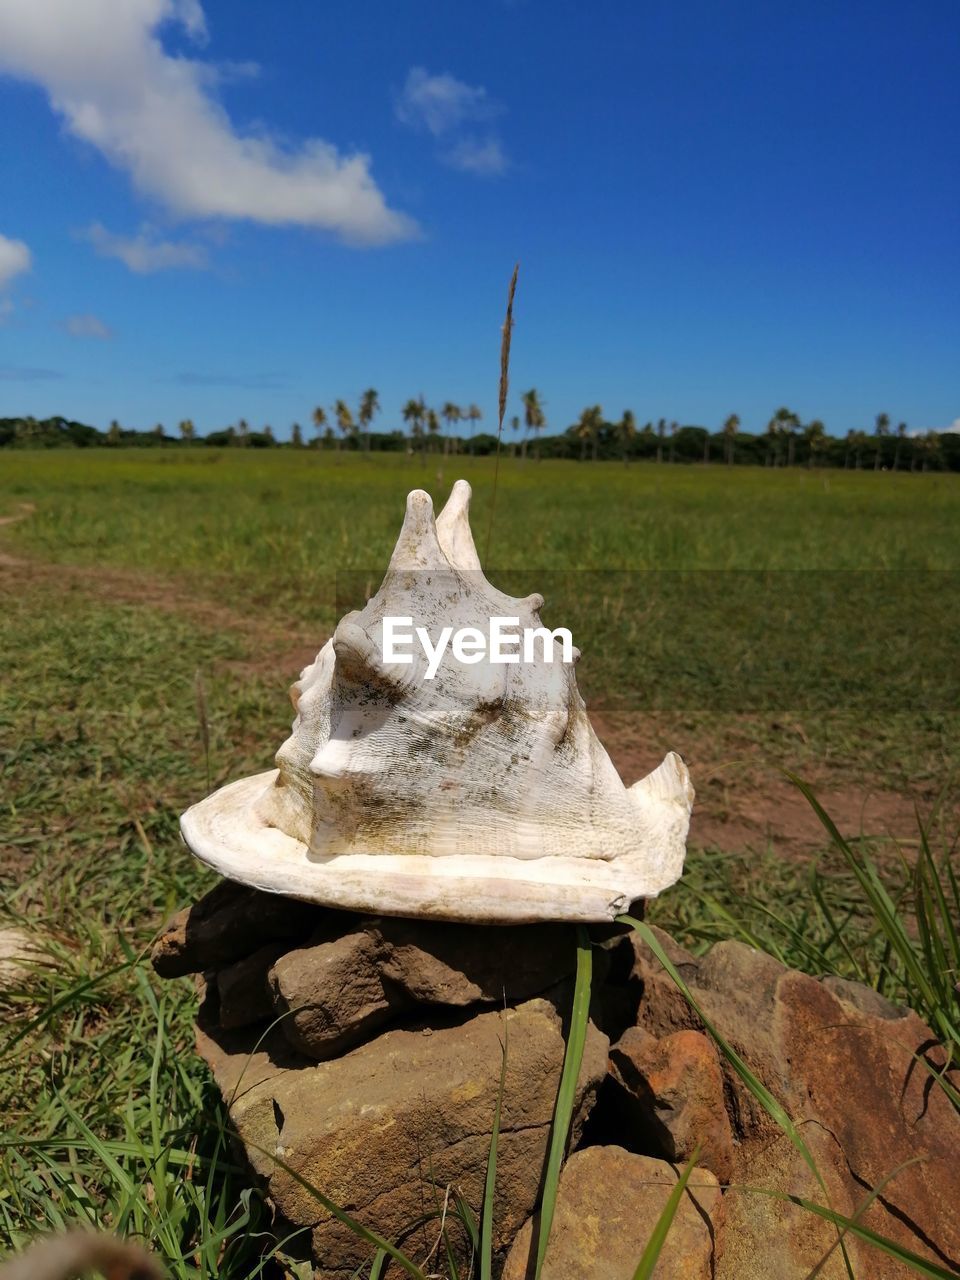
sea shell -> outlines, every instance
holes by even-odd
[[[410,492],[403,526],[382,585],[362,611],[348,614],[291,691],[297,713],[291,734],[276,756],[277,769],[227,785],[187,811],[181,821],[185,842],[199,858],[233,880],[289,896],[356,911],[483,923],[546,920],[605,921],[673,883],[681,874],[693,794],[686,767],[673,752],[646,778],[626,789],[591,726],[571,662],[546,661],[540,644],[533,660],[509,664],[461,661],[448,646],[432,680],[415,645],[411,664],[384,660],[383,619],[400,617],[426,628],[434,645],[443,627],[475,627],[486,633],[491,618],[519,619],[518,630],[540,626],[541,596],[514,599],[493,588],[482,572],[468,521],[470,486],[461,479],[436,521],[428,493]]]

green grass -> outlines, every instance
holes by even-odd
[[[423,486],[441,499],[461,474],[472,483],[478,546],[485,545],[493,472],[491,459],[449,459],[365,458],[309,452],[249,453],[241,450],[133,452],[13,453],[4,456],[0,473],[0,502],[36,501],[37,515],[8,530],[6,540],[42,558],[79,563],[142,566],[207,582],[227,581],[252,598],[269,583],[281,607],[310,618],[312,587],[337,569],[381,569],[395,538],[407,490]],[[528,569],[834,569],[960,570],[960,474],[924,475],[643,465],[538,463],[506,459],[501,468],[496,523],[487,564]]]
[[[960,665],[955,662],[953,636],[960,607],[960,476],[606,464],[586,465],[504,459],[490,554],[494,582],[522,593],[537,589],[547,596],[546,621],[569,626],[584,655],[577,676],[591,705],[695,719],[714,734],[738,716],[752,756],[799,769],[829,759],[833,770],[852,763],[857,782],[869,775],[936,787],[956,770],[960,725]],[[493,470],[491,459],[366,458],[317,452],[197,451],[10,453],[0,469],[0,513],[28,500],[38,507],[32,516],[0,531],[9,551],[46,562],[147,577],[156,595],[228,602],[231,612],[254,617],[275,637],[296,627],[320,641],[343,611],[374,590],[398,531],[406,491],[417,484],[432,490],[439,507],[457,474],[474,484],[474,526],[481,549],[486,542]]]
[[[227,1153],[221,1105],[192,1047],[196,997],[189,982],[158,984],[141,958],[161,921],[212,883],[179,843],[176,815],[207,788],[207,757],[197,707],[197,671],[205,694],[211,785],[267,766],[290,721],[286,687],[296,673],[276,661],[305,636],[320,640],[333,619],[336,571],[382,567],[396,534],[405,490],[422,484],[442,499],[459,473],[475,485],[475,530],[483,547],[492,468],[487,459],[419,460],[197,452],[7,454],[0,470],[0,516],[31,500],[37,513],[0,530],[0,553],[65,566],[65,573],[17,571],[0,618],[0,764],[0,924],[19,923],[39,939],[49,962],[1,997],[0,1112],[5,1136],[0,1159],[0,1248],[21,1246],[35,1231],[82,1220],[141,1235],[160,1251],[173,1277],[254,1280],[272,1251],[266,1217]],[[576,641],[596,605],[602,622],[581,666],[591,700],[648,709],[671,746],[711,736],[729,767],[765,760],[871,787],[922,782],[931,796],[947,792],[922,883],[913,872],[918,850],[871,842],[840,848],[826,835],[816,860],[692,848],[683,883],[655,904],[650,917],[697,950],[719,937],[741,937],[808,971],[858,977],[925,1008],[923,983],[903,947],[957,961],[941,917],[953,908],[929,875],[943,873],[959,825],[949,817],[960,730],[943,662],[952,640],[948,608],[923,586],[960,571],[960,477],[787,472],[616,465],[503,464],[491,561],[552,571],[557,605],[574,611]],[[703,638],[702,614],[680,617],[682,575],[719,570],[818,570],[804,580],[830,584],[829,571],[909,570],[881,580],[914,585],[875,609],[888,610],[886,667],[856,634],[874,626],[835,590],[784,621],[779,679],[810,694],[786,721],[777,699],[753,691],[744,704],[719,694],[745,683],[719,629]],[[907,921],[894,950],[864,876],[862,854],[871,853],[898,921]],[[632,599],[630,569],[674,570],[655,606]],[[838,708],[837,648],[823,649],[832,632],[854,653],[848,705]],[[762,625],[764,599],[748,592],[733,611],[756,609]],[[591,574],[589,589],[569,585],[571,572]],[[461,1223],[482,1207],[456,1205]],[[865,715],[873,691],[884,714]]]

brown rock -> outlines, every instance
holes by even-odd
[[[361,927],[341,936],[287,952],[275,962],[268,977],[275,1016],[286,1015],[280,1025],[285,1037],[296,1050],[318,1060],[333,1058],[368,1037],[413,1002],[386,980],[377,962],[381,947],[377,931]]]
[[[271,1019],[275,1016],[267,974],[280,953],[280,944],[270,943],[241,960],[220,970],[216,975],[216,985],[219,1002],[219,1024],[226,1029],[235,1029]]]
[[[384,948],[380,965],[384,975],[418,1003],[433,1003],[461,1007],[478,1002],[503,1003],[532,998],[574,972],[576,963],[576,933],[572,926],[557,924],[469,927],[457,924],[389,918],[376,922],[376,928]]]
[[[857,982],[835,976],[827,976],[821,980],[823,986],[841,1000],[862,1012],[884,1020],[900,1019],[906,1012],[904,1008],[893,1003],[878,992]]]
[[[689,1029],[676,1032],[659,1040],[641,1028],[631,1028],[610,1053],[611,1072],[632,1137],[639,1138],[645,1150],[652,1151],[669,1161],[686,1163],[700,1144],[699,1164],[712,1171],[724,1185],[732,1176],[734,1155],[732,1131],[725,1107],[723,1078],[716,1048],[706,1035]]]
[[[826,1187],[826,1195],[799,1153],[725,1063],[724,1070],[736,1143],[733,1182],[817,1201],[849,1216],[862,1208],[870,1191],[899,1169],[859,1219],[864,1226],[945,1268],[960,1271],[960,1171],[960,1116],[930,1074],[943,1068],[945,1058],[929,1028],[911,1011],[900,1010],[859,984],[810,978],[739,942],[723,942],[685,969],[685,977],[702,1012],[788,1111],[813,1156]],[[717,1280],[800,1280],[833,1249],[819,1275],[825,1280],[846,1276],[835,1227],[792,1203],[732,1188],[725,1197],[729,1242],[718,1267]],[[662,992],[669,979],[645,948],[637,947],[637,962],[646,975],[639,1017],[645,1027],[649,1013],[658,1033],[688,1027],[690,1015],[677,1009]],[[848,1234],[845,1241],[854,1272],[877,1280],[905,1280],[914,1273],[894,1259]]]
[[[162,977],[171,978],[223,967],[247,956],[268,941],[285,939],[294,940],[307,936],[323,915],[349,920],[345,913],[325,912],[323,908],[223,881],[191,907],[180,912],[166,925],[154,945],[151,958],[155,970]]]
[[[550,1003],[535,999],[512,1010],[481,1013],[462,1025],[438,1030],[392,1030],[333,1062],[309,1063],[296,1059],[277,1036],[252,1054],[252,1040],[202,1028],[197,1042],[229,1104],[231,1120],[281,1217],[295,1226],[312,1227],[312,1253],[320,1278],[345,1280],[372,1251],[326,1213],[303,1185],[277,1164],[277,1157],[358,1219],[392,1239],[399,1238],[448,1185],[459,1188],[475,1211],[479,1210],[499,1082],[504,1031],[506,1025],[507,1066],[500,1139],[494,1228],[496,1248],[504,1249],[536,1205],[564,1051],[558,1016]],[[578,1092],[575,1134],[579,1132],[606,1068],[607,1041],[592,1026],[588,1034]],[[436,1225],[431,1223],[406,1239],[406,1252],[422,1258],[436,1241]]]
[[[0,992],[20,985],[30,979],[44,962],[50,963],[50,957],[44,951],[38,936],[16,926],[0,928]]]
[[[702,1029],[700,1022],[672,980],[636,932],[632,932],[619,946],[626,949],[632,962],[632,975],[640,988],[640,1010],[636,1022],[658,1037],[683,1028]],[[688,982],[697,974],[698,960],[678,945],[669,934],[652,925],[652,931],[681,976]]]
[[[664,1162],[628,1152],[617,1146],[590,1147],[572,1154],[561,1175],[554,1218],[541,1274],[542,1280],[631,1280],[652,1232],[677,1181],[679,1173]],[[715,1176],[709,1170],[696,1168],[691,1176],[659,1257],[655,1273],[657,1280],[712,1280],[723,1202]],[[539,1217],[525,1223],[508,1256],[501,1280],[533,1280],[535,1260],[534,1232]]]
[[[481,1003],[517,1002],[543,992],[570,974],[575,965],[575,932],[568,926],[469,927],[395,918],[365,918],[339,937],[324,936],[279,958],[269,976],[275,1014],[284,1014],[283,1031],[295,1049],[319,1060],[338,1055],[418,1004],[462,1008]]]

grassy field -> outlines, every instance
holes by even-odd
[[[219,1106],[192,1048],[193,988],[186,982],[156,987],[141,959],[162,919],[211,883],[178,842],[177,814],[212,786],[268,765],[290,722],[286,688],[329,631],[341,599],[381,572],[399,527],[406,490],[421,485],[441,501],[459,474],[475,485],[474,528],[484,556],[494,468],[488,459],[337,458],[326,453],[197,451],[6,454],[0,460],[0,516],[19,517],[0,529],[2,917],[30,932],[51,962],[3,994],[0,1099],[4,1133],[0,1171],[0,1245],[17,1245],[38,1228],[84,1219],[142,1233],[159,1247],[174,1276],[243,1279],[263,1274],[261,1210],[224,1153]],[[700,798],[685,880],[654,907],[653,918],[699,948],[717,936],[746,936],[803,968],[881,979],[884,942],[842,859],[831,853],[779,768],[795,768],[814,781],[850,834],[863,836],[898,892],[916,843],[915,799],[941,854],[954,848],[960,723],[955,635],[960,575],[960,476],[515,462],[503,460],[488,562],[510,583],[545,592],[552,625],[569,624],[583,650],[582,681],[616,763],[633,777],[674,746],[688,758]]]
[[[474,485],[474,519],[484,551],[494,470],[492,459],[379,457],[314,452],[178,449],[166,451],[7,452],[0,460],[0,502],[37,501],[37,516],[14,535],[17,545],[45,558],[76,563],[123,565],[188,575],[202,583],[224,582],[253,595],[268,581],[282,608],[310,618],[310,594],[321,580],[335,570],[380,568],[392,545],[405,492],[418,486],[442,497],[459,475]],[[506,458],[501,468],[495,526],[486,562],[494,566],[546,569],[953,569],[960,569],[960,479],[958,475],[752,469],[518,461]]]

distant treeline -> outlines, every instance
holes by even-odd
[[[815,466],[920,471],[939,470],[960,471],[960,433],[931,431],[911,436],[904,423],[894,430],[881,413],[872,431],[849,431],[845,437],[830,436],[819,421],[804,425],[788,410],[778,410],[762,434],[741,431],[738,417],[731,415],[719,431],[662,420],[639,426],[629,410],[617,421],[606,420],[598,406],[584,411],[579,420],[561,433],[549,435],[515,417],[505,423],[501,447],[506,454],[535,459],[560,458],[582,461],[655,461],[660,463],[780,466]],[[497,449],[497,436],[489,431],[468,435],[434,429],[430,417],[404,414],[412,430],[373,431],[369,420],[357,424],[338,420],[339,434],[315,411],[314,437],[306,441],[299,424],[293,424],[290,441],[277,441],[271,428],[252,429],[244,422],[199,437],[189,419],[180,423],[175,437],[159,425],[147,431],[130,429],[113,422],[107,431],[69,419],[0,418],[0,448],[273,448],[333,451],[489,455]],[[478,410],[470,425],[481,417]]]

